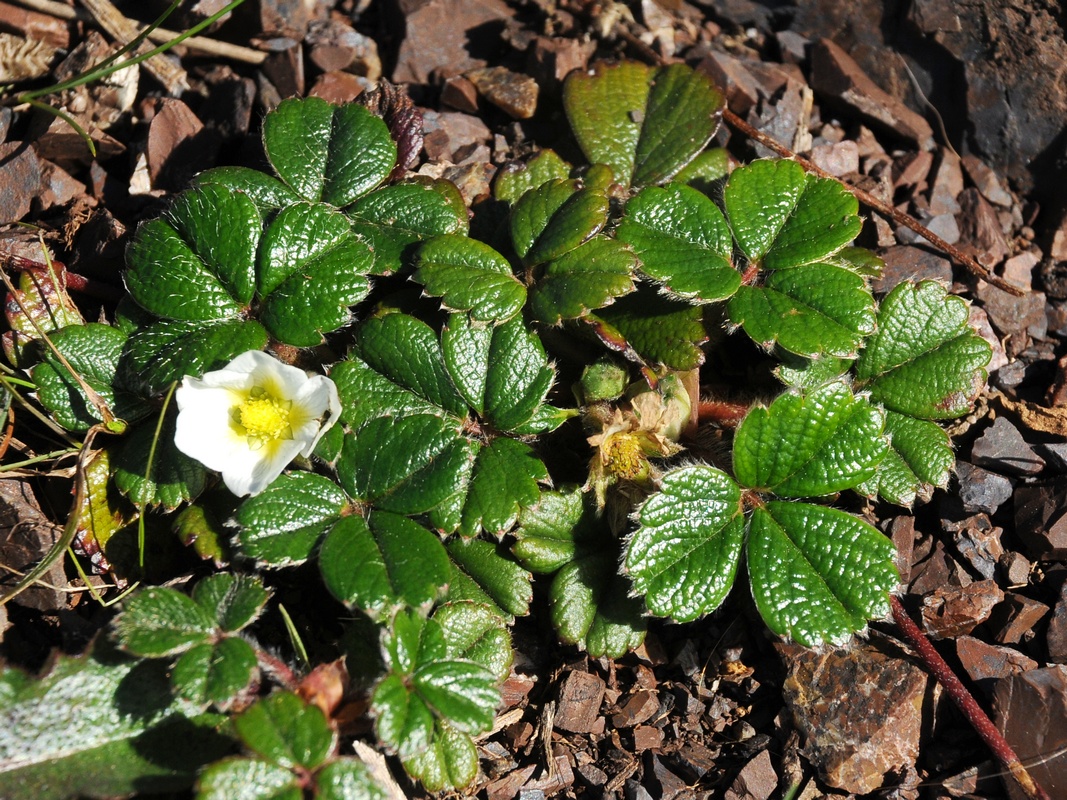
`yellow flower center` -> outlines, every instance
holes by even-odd
[[[270,441],[293,438],[290,416],[292,401],[279,400],[261,387],[254,387],[244,401],[232,409],[232,420],[249,440],[252,449],[258,449]]]
[[[642,450],[638,437],[628,433],[619,433],[609,437],[607,442],[602,445],[602,457],[608,472],[622,479],[639,481],[648,475],[648,461]]]

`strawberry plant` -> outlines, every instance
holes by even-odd
[[[80,549],[129,578],[165,579],[172,533],[223,568],[185,592],[147,587],[126,601],[111,638],[81,660],[62,660],[37,683],[9,669],[4,706],[25,714],[68,681],[94,681],[91,713],[76,722],[88,746],[72,754],[46,747],[38,763],[63,766],[64,791],[94,792],[80,765],[132,746],[145,753],[172,724],[189,730],[190,758],[155,771],[148,757],[117,769],[107,791],[118,792],[142,779],[167,789],[198,779],[200,797],[378,797],[384,792],[358,761],[338,753],[338,704],[308,704],[299,678],[255,641],[282,569],[323,590],[300,635],[348,658],[352,690],[365,689],[378,743],[429,789],[464,786],[478,773],[474,736],[489,730],[511,662],[509,625],[529,611],[540,574],[560,641],[615,658],[640,645],[649,615],[688,623],[715,611],[741,576],[770,632],[805,644],[840,643],[888,611],[897,580],[892,543],[865,520],[834,505],[847,492],[908,506],[946,483],[954,459],[942,421],[964,415],[984,385],[990,348],[968,325],[968,306],[936,283],[901,284],[879,303],[869,288],[880,261],[852,243],[862,227],[855,198],[836,182],[811,176],[793,161],[764,160],[730,170],[724,151],[707,148],[719,121],[723,97],[706,78],[682,65],[657,68],[627,63],[570,76],[563,103],[587,165],[574,167],[550,150],[500,172],[491,202],[469,213],[507,212],[505,230],[487,240],[471,238],[467,210],[451,183],[403,177],[413,147],[412,126],[390,126],[362,106],[288,99],[264,119],[263,141],[274,175],[238,167],[206,171],[159,216],[140,225],[127,251],[127,291],[110,324],[85,322],[64,305],[51,326],[30,325],[46,294],[7,312],[19,346],[7,352],[29,374],[45,407],[67,431],[87,431],[116,414],[129,425],[86,461],[83,501],[74,511]],[[756,366],[778,389],[713,420],[724,381],[715,371],[740,347],[763,354]],[[118,684],[134,673],[159,685],[157,704],[106,744],[96,727],[115,724]],[[8,730],[0,739],[0,762],[25,796],[49,796],[41,770],[16,758],[26,735]],[[719,449],[694,434],[714,427]],[[755,394],[742,384],[725,387],[733,396]]]

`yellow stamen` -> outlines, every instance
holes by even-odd
[[[232,408],[231,417],[243,435],[247,436],[253,449],[257,449],[270,441],[281,439],[293,439],[293,434],[290,419],[292,401],[280,400],[259,387],[255,387],[243,402]]]

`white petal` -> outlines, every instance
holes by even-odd
[[[299,453],[305,457],[310,456],[322,435],[336,423],[341,411],[341,406],[336,385],[332,380],[324,376],[314,376],[309,379],[298,395],[294,399],[292,413],[295,438],[305,443]],[[314,428],[309,427],[314,420]]]
[[[228,489],[237,496],[256,495],[263,491],[279,476],[298,453],[299,442],[295,440],[288,440],[268,445],[256,451],[246,450],[246,458],[241,462],[235,461],[228,467],[222,470],[222,477]]]

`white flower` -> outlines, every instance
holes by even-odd
[[[341,409],[336,385],[326,376],[309,377],[303,370],[287,365],[261,351],[249,351],[234,358],[224,369],[207,373],[200,379],[186,376],[175,394],[179,410],[174,441],[178,449],[209,468],[220,472],[228,490],[239,496],[258,494],[271,484],[297,455],[309,456],[322,436],[336,421]]]

